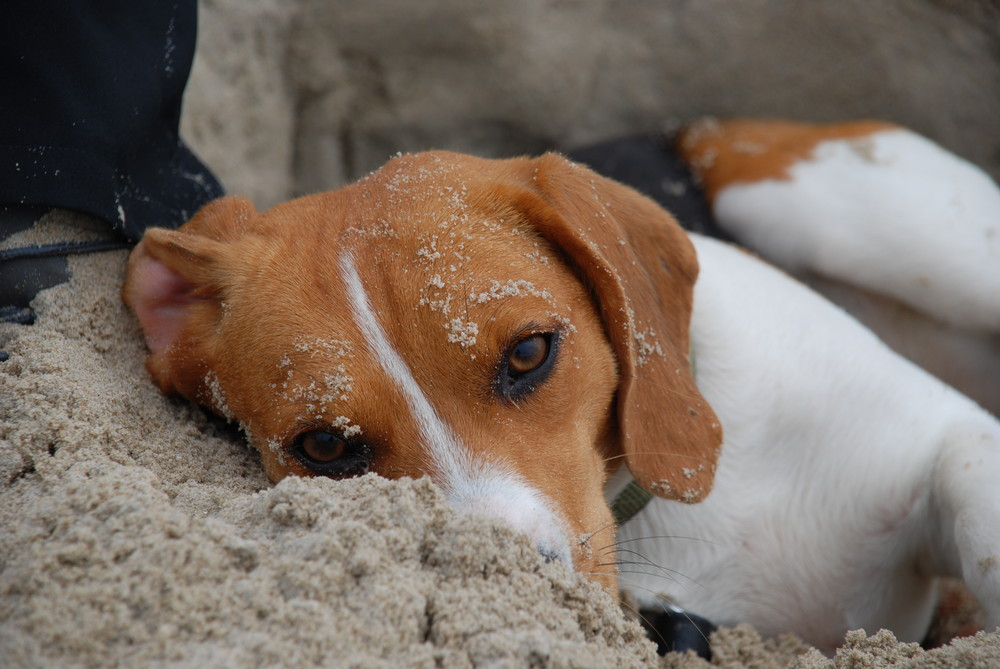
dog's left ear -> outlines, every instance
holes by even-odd
[[[203,397],[207,352],[213,344],[221,309],[221,294],[227,272],[220,270],[226,263],[228,243],[244,234],[243,225],[257,213],[248,199],[236,197],[219,198],[204,206],[193,219],[177,230],[150,228],[130,255],[122,295],[123,301],[137,316],[150,353],[145,364],[155,382],[167,393],[177,393],[196,401],[211,404]]]
[[[696,386],[689,359],[689,330],[698,262],[692,243],[676,221],[654,202],[635,191],[554,154],[548,154],[529,162],[531,190],[540,197],[523,199],[519,204],[540,234],[562,251],[595,295],[606,330],[617,357],[620,373],[617,402],[620,447],[631,473],[643,487],[661,497],[697,503],[710,492],[722,439],[720,422]]]

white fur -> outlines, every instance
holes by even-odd
[[[902,129],[878,132],[866,137],[820,143],[811,160],[799,162],[790,170],[790,178],[725,187],[714,203],[715,216],[723,227],[743,243],[794,272],[809,270],[829,278],[889,295],[922,312],[954,326],[998,332],[1000,324],[1000,188],[978,168],[912,132]]]
[[[723,423],[724,443],[713,493],[701,504],[687,505],[657,498],[620,530],[619,539],[650,562],[622,568],[620,582],[645,604],[661,595],[720,624],[748,621],[765,634],[793,632],[830,651],[849,629],[890,627],[902,640],[919,641],[931,617],[935,574],[962,576],[987,610],[990,625],[1000,624],[1000,423],[972,402],[897,355],[845,313],[774,268],[733,247],[692,234],[701,265],[691,330],[699,387]]]
[[[440,418],[408,368],[406,363],[388,340],[372,308],[351,255],[345,252],[339,259],[354,318],[378,364],[401,392],[418,427],[422,442],[431,459],[431,477],[441,487],[452,506],[460,512],[498,518],[530,538],[545,557],[563,561],[572,566],[572,558],[566,533],[557,515],[552,511],[543,494],[531,487],[515,472],[503,464],[474,457]]]

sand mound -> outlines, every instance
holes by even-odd
[[[545,564],[527,542],[486,520],[456,516],[428,480],[390,482],[372,475],[348,481],[290,479],[272,487],[238,434],[190,405],[166,399],[150,384],[143,367],[144,349],[134,323],[117,298],[126,253],[110,252],[72,261],[73,282],[42,293],[35,303],[39,316],[34,326],[0,325],[0,348],[11,356],[0,364],[0,667],[572,666],[667,667],[708,666],[696,658],[675,655],[661,661],[639,629],[597,588],[558,564]],[[952,666],[1000,657],[1000,635],[983,635],[928,654],[883,635],[850,637],[837,666]],[[716,666],[825,667],[832,663],[794,639],[763,642],[750,628],[723,629],[716,640]],[[49,233],[74,216],[50,215]]]

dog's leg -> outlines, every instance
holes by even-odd
[[[951,430],[946,436],[935,470],[934,500],[937,506],[937,522],[934,528],[938,536],[931,536],[932,546],[938,546],[937,557],[944,561],[943,568],[954,575],[962,577],[983,608],[990,628],[1000,625],[1000,424],[983,413]]]

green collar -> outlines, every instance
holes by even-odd
[[[641,511],[651,499],[653,495],[641,487],[633,478],[628,485],[616,496],[611,505],[611,509],[617,526],[621,526]]]

